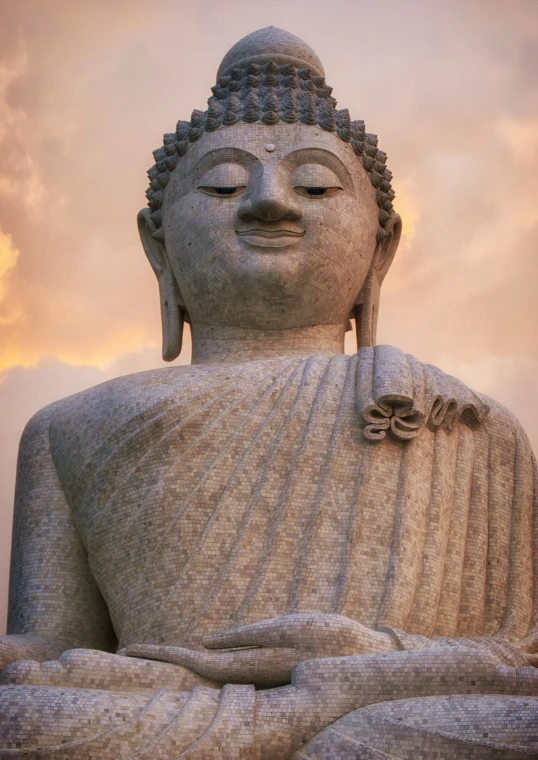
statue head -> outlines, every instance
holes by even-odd
[[[156,163],[149,171],[148,208],[139,212],[139,228],[144,248],[159,282],[163,328],[163,358],[170,361],[180,353],[183,319],[195,325],[215,325],[263,330],[279,330],[317,325],[347,325],[350,316],[356,316],[359,345],[374,345],[380,286],[396,252],[402,224],[392,205],[391,173],[386,167],[386,154],[378,148],[376,135],[366,133],[363,121],[351,121],[347,110],[338,110],[318,57],[302,40],[271,26],[242,38],[223,58],[206,112],[194,111],[189,122],[179,121],[175,133],[165,134],[163,147],[153,152]]]

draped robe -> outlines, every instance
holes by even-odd
[[[470,391],[462,383],[387,346],[354,355],[283,357],[231,364],[176,367],[114,380],[52,405],[39,414],[50,440],[50,456],[74,530],[80,538],[92,578],[107,607],[119,644],[160,643],[197,648],[206,633],[293,612],[339,613],[374,628],[388,627],[424,637],[496,637],[513,643],[537,632],[537,508],[536,465],[527,437],[514,417],[503,407]],[[49,636],[54,607],[47,608],[47,588],[65,581],[17,570],[36,537],[20,511],[15,524],[14,553],[19,556],[11,587],[19,602],[9,618],[12,632],[37,631]],[[24,502],[25,482],[20,482],[19,499]],[[35,421],[25,435],[34,436]]]

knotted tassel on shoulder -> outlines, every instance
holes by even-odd
[[[449,434],[457,422],[461,421],[473,429],[478,425],[489,411],[489,407],[463,383],[430,365],[423,365],[413,357],[392,346],[381,345],[373,348],[367,346],[361,347],[358,353],[357,374],[357,410],[364,434],[368,440],[377,441],[384,439],[389,431],[396,440],[408,440],[418,435],[426,423],[432,431],[441,426]]]

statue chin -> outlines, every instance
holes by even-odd
[[[382,282],[398,246],[401,222],[392,205],[391,174],[375,137],[334,103],[318,57],[304,42],[272,26],[242,38],[224,57],[208,107],[166,135],[150,172],[149,207],[138,215],[141,239],[160,286],[165,359],[177,357],[187,313],[193,332],[193,364],[118,378],[44,408],[28,422],[20,444],[14,529],[8,636],[0,637],[0,756],[89,760],[196,758],[242,760],[353,758],[397,760],[411,757],[489,760],[538,757],[538,652],[536,552],[532,529],[538,519],[536,461],[521,424],[505,409],[439,369],[374,340]],[[357,354],[346,356],[342,346],[351,311],[357,324]]]

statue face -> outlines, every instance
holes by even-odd
[[[166,189],[163,207],[163,226],[167,256],[178,283],[182,299],[193,323],[217,324],[260,329],[283,329],[318,324],[344,324],[369,270],[376,244],[378,214],[375,193],[367,174],[349,144],[315,126],[280,123],[274,126],[241,123],[202,135],[180,161]]]

